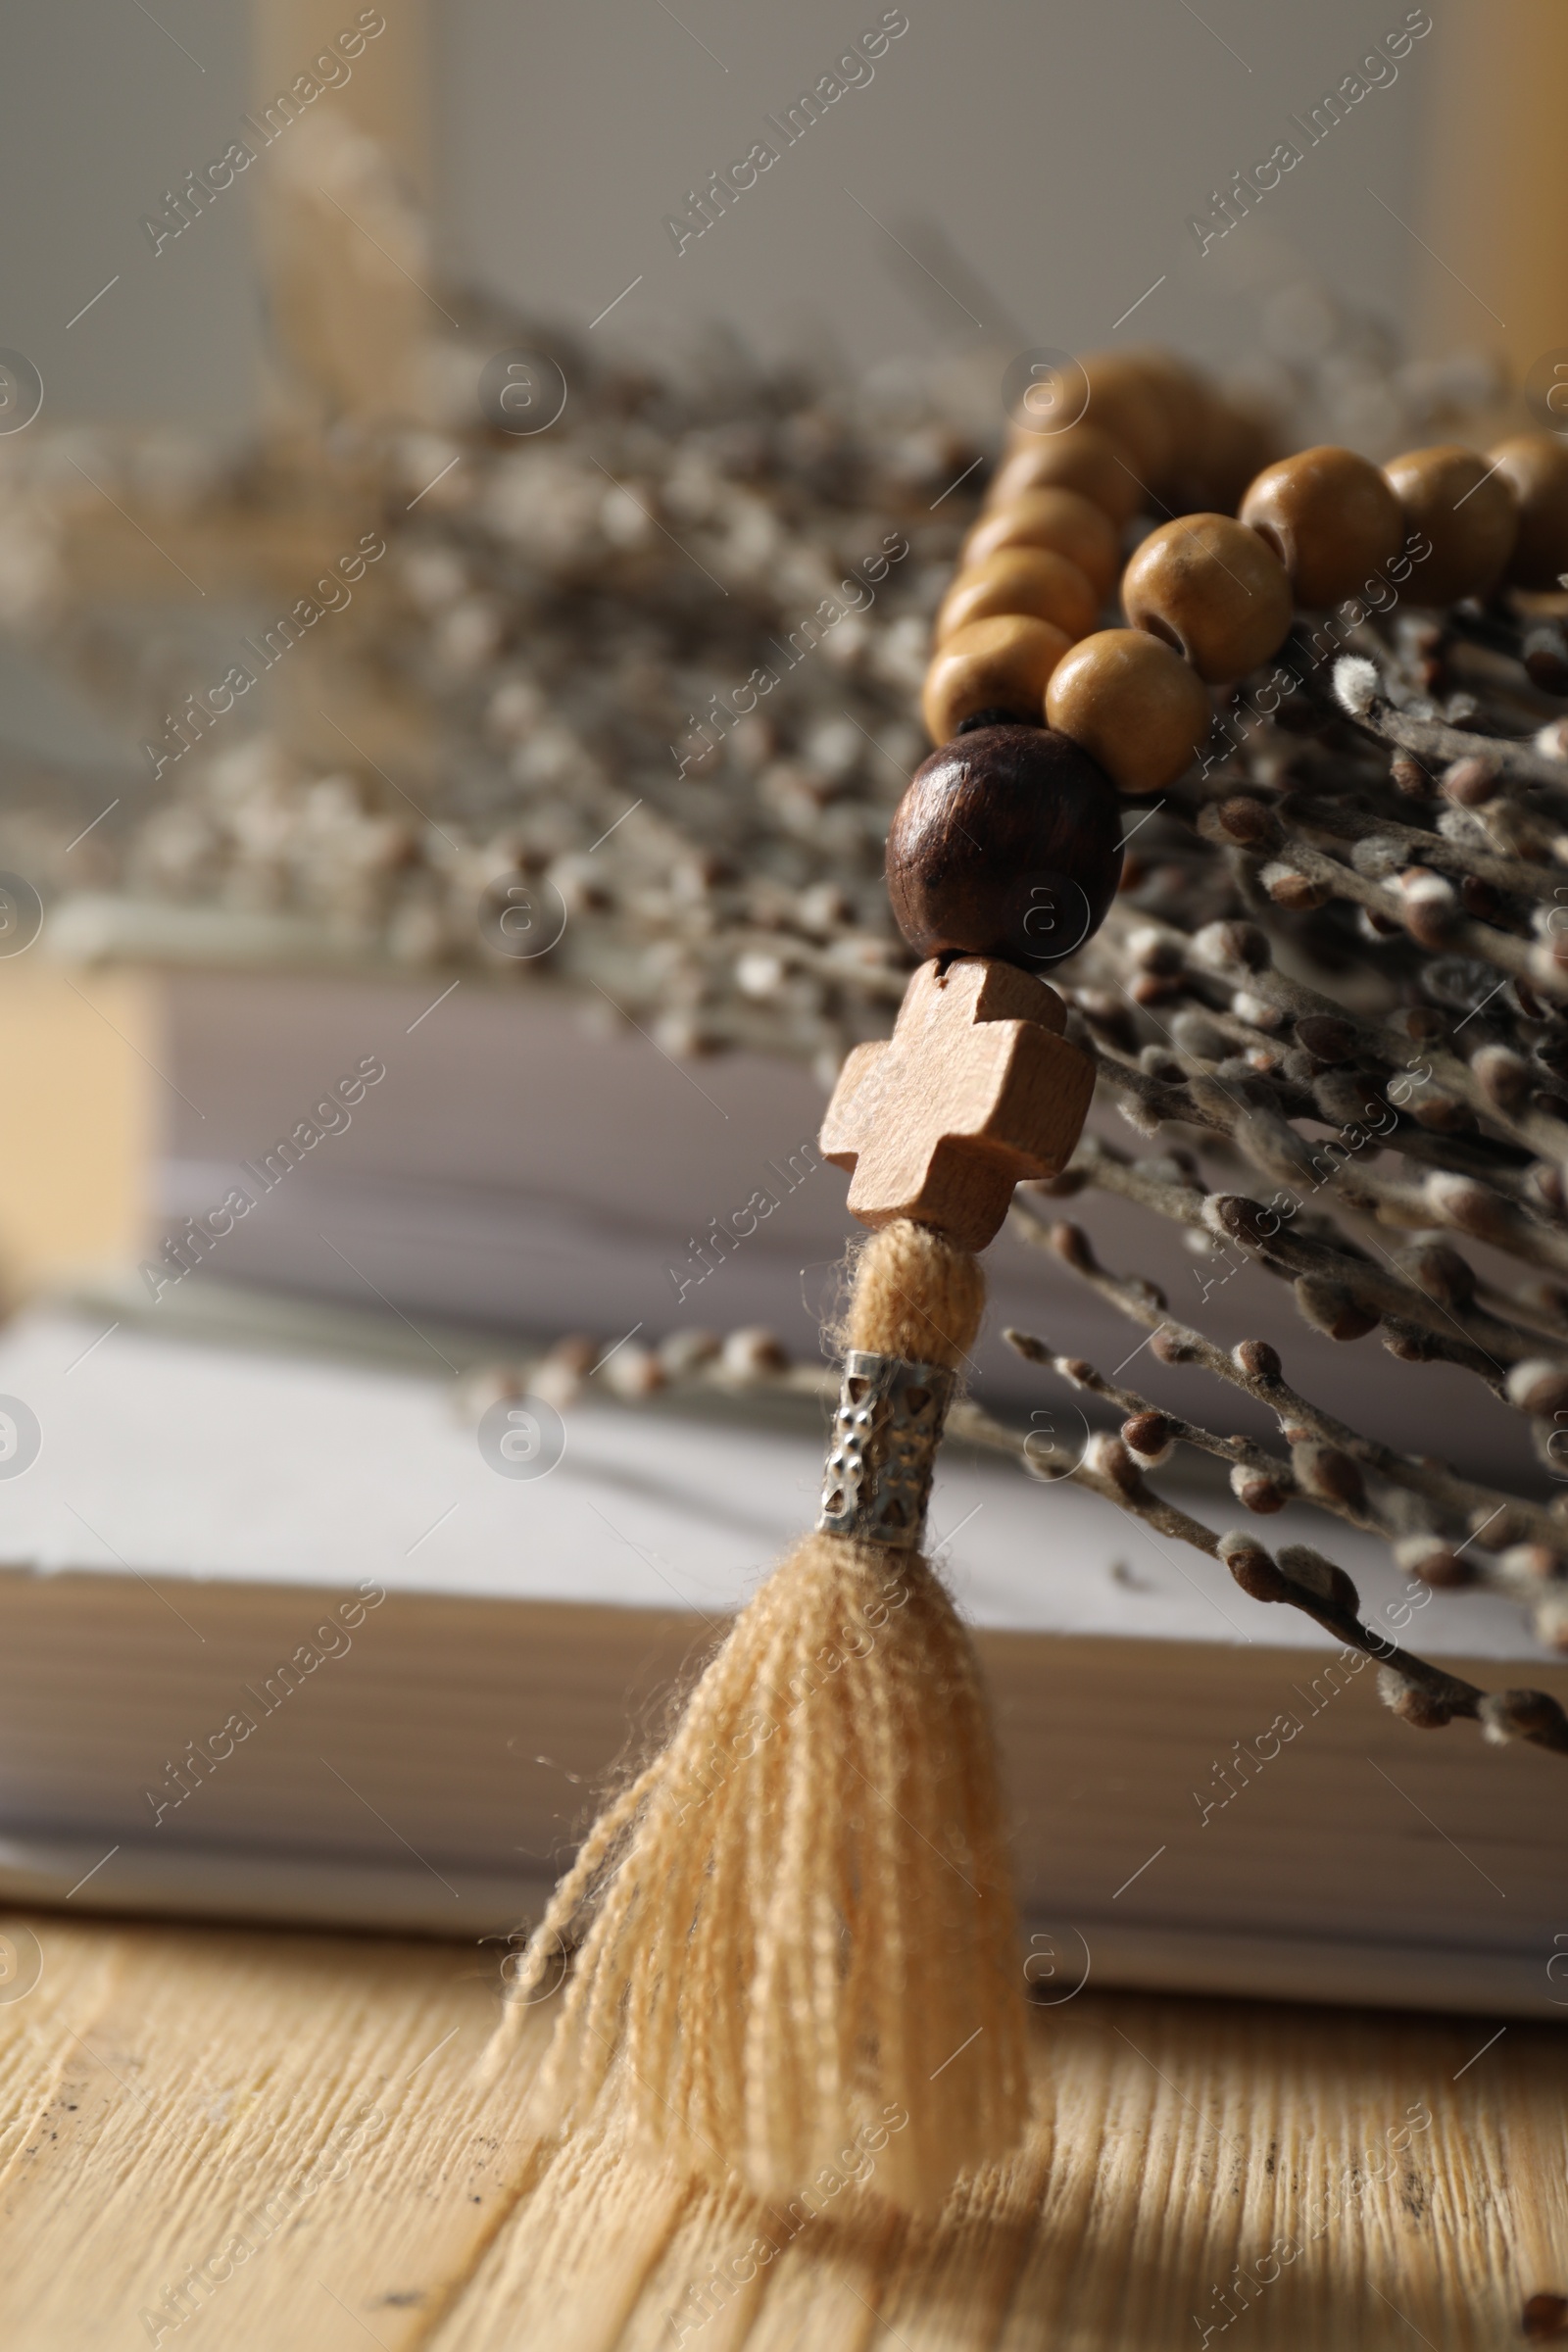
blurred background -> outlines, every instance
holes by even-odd
[[[0,986],[15,1130],[0,1178],[0,1280],[12,1301],[60,1283],[131,1316],[243,1312],[259,1291],[537,1335],[764,1323],[807,1353],[843,1242],[842,1196],[808,1148],[847,1046],[887,1026],[905,969],[880,892],[880,839],[922,742],[912,718],[927,622],[1000,439],[1002,373],[1020,352],[1166,342],[1291,432],[1375,455],[1505,416],[1567,338],[1568,213],[1549,201],[1568,27],[1547,0],[1472,10],[1133,5],[752,12],[612,0],[573,10],[99,0],[17,24],[0,153],[9,190],[0,418]],[[319,1104],[368,1055],[390,1073],[352,1109]],[[765,712],[732,707],[760,661],[781,671]],[[761,1185],[775,1210],[740,1247],[732,1215]],[[1087,1345],[1086,1302],[1062,1291],[1053,1332]],[[1383,1422],[1402,1443],[1447,1375]]]
[[[1000,4],[915,10],[867,79],[825,117],[820,152],[788,156],[716,234],[678,253],[662,223],[877,21],[813,0],[785,14],[606,0],[568,12],[467,4],[395,7],[327,106],[380,140],[429,214],[436,271],[580,332],[626,284],[643,277],[602,331],[623,351],[667,354],[719,318],[771,358],[830,351],[857,368],[960,351],[981,332],[1088,347],[1157,278],[1136,331],[1201,358],[1253,357],[1268,293],[1303,276],[1376,318],[1415,353],[1502,352],[1523,368],[1560,337],[1565,220],[1540,193],[1552,185],[1551,128],[1566,67],[1562,16],[1544,0],[1505,0],[1486,11],[1371,10],[1358,0],[1195,11],[1178,0],[1114,0],[1093,11]],[[91,0],[64,15],[34,11],[16,25],[5,120],[7,333],[46,375],[49,416],[240,428],[262,413],[268,357],[267,281],[257,245],[265,173],[237,183],[194,236],[155,258],[139,221],[356,17],[295,0],[147,9]],[[1430,16],[1431,25],[1246,225],[1201,257],[1188,223],[1401,24]],[[956,269],[945,289],[899,248],[910,229],[942,238]],[[118,270],[121,281],[86,320],[65,323]]]
[[[998,459],[1009,368],[1094,350],[1168,345],[1209,372],[1238,483],[1274,449],[1341,441],[1372,457],[1555,420],[1545,394],[1568,377],[1568,211],[1558,199],[1568,23],[1560,2],[1161,0],[736,9],[709,0],[595,0],[548,11],[482,0],[82,0],[16,17],[0,109],[0,1593],[14,1677],[0,1709],[0,1879],[60,1900],[475,1929],[519,1916],[518,1872],[548,1875],[640,1702],[816,1507],[824,1344],[848,1247],[844,1177],[815,1151],[825,1094],[854,1044],[888,1032],[909,969],[882,881],[887,823],[927,745],[916,715],[933,615]],[[936,1494],[938,1557],[970,1614],[1030,1651],[1014,1690],[1018,1784],[1057,1843],[1057,1891],[1094,1920],[1251,1713],[1267,1644],[1317,1640],[1304,1617],[1261,1635],[1227,1575],[1067,1487],[1050,1496],[951,1447]],[[1527,1420],[1455,1367],[1331,1341],[1261,1268],[1100,1188],[1080,1205],[1104,1264],[1148,1276],[1220,1343],[1273,1333],[1298,1389],[1389,1444],[1549,1493]],[[1251,1844],[1169,1829],[1202,1932],[1255,1927],[1270,1868],[1286,1958],[1211,1958],[1184,1983],[1321,1991],[1324,1920],[1361,1906],[1346,1934],[1458,1938],[1450,1899],[1366,1854],[1300,1875],[1311,1829],[1364,1812],[1365,1742],[1405,1727],[1344,1706],[1345,1806],[1300,1773],[1289,1833],[1253,1798]],[[349,1580],[397,1605],[212,1788],[179,1778],[199,1732],[309,1656],[299,1589]],[[1135,1339],[1095,1291],[1008,1232],[988,1258],[998,1314],[1118,1373]],[[979,1397],[1082,1461],[1086,1414],[994,1338],[973,1372]],[[1132,846],[1124,906],[1198,930],[1205,881],[1168,817]],[[1530,1639],[1511,1598],[1446,1596],[1430,1641],[1504,1659]],[[1150,1881],[1153,1942],[1096,1937],[1096,1974],[1167,1982],[1166,1895]],[[1205,1376],[1145,1354],[1134,1374],[1162,1407],[1208,1417]],[[1429,1799],[1470,1840],[1508,1816],[1480,1773]],[[1334,1543],[1380,1608],[1409,1583],[1357,1523]],[[1135,1648],[1154,1709],[1133,1765],[1120,1739]],[[1502,1997],[1465,1962],[1415,1997]],[[1451,1740],[1420,1749],[1434,1777],[1482,1754]],[[1273,1416],[1241,1396],[1233,1426],[1273,1441]],[[1093,1121],[1125,1153],[1130,1131],[1102,1102]],[[1111,1703],[1083,1682],[1096,1636]],[[1237,1509],[1214,1465],[1203,1512]],[[1544,1827],[1540,1887],[1562,1876]]]

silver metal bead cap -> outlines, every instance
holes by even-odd
[[[911,1362],[868,1351],[851,1350],[843,1365],[841,1394],[825,1467],[818,1530],[859,1538],[895,1547],[913,1548],[921,1542],[937,1448],[954,1387],[954,1373],[946,1367]]]

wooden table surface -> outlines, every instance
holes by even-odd
[[[495,1957],[461,1946],[100,1922],[43,1914],[0,1923],[0,2345],[8,2352],[111,2352],[151,2342],[249,2352],[634,2352],[698,2343],[704,2352],[860,2352],[860,2347],[1154,2352],[1220,2342],[1261,2352],[1494,2348],[1523,2343],[1526,2300],[1568,2293],[1568,2036],[1547,2027],[1085,1992],[1036,2017],[1039,2123],[1020,2156],[928,2228],[895,2223],[851,2181],[794,2234],[742,2198],[696,2191],[605,2148],[540,2149],[524,2121],[526,2082],[549,2010],[514,2075],[486,2089],[473,2073],[494,2010]]]

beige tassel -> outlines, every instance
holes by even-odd
[[[648,2139],[714,2179],[736,2174],[763,2197],[790,2197],[867,2131],[889,2133],[876,2161],[874,2192],[908,2211],[934,2210],[961,2175],[1010,2150],[1025,2122],[1024,1991],[994,1747],[971,1642],[941,1581],[917,1552],[821,1532],[799,1544],[742,1612],[698,1684],[668,1747],[599,1818],[533,1937],[491,2056],[508,2046],[526,2003],[552,1980],[580,1911],[593,1912],[565,1990],[540,2090],[560,2127],[627,2110]],[[957,1369],[973,1345],[984,1304],[983,1275],[969,1252],[906,1219],[882,1229],[862,1247],[843,1339],[847,1348]]]

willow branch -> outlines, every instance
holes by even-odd
[[[1158,1287],[1139,1277],[1117,1277],[1100,1265],[1083,1228],[1065,1222],[1044,1227],[1031,1213],[1014,1208],[1010,1228],[1033,1247],[1049,1250],[1118,1312],[1154,1335],[1154,1352],[1166,1363],[1193,1363],[1269,1409],[1292,1447],[1305,1441],[1336,1451],[1420,1497],[1430,1509],[1433,1530],[1468,1542],[1490,1528],[1492,1551],[1522,1545],[1542,1546],[1546,1576],[1558,1582],[1568,1577],[1568,1525],[1548,1507],[1462,1477],[1433,1457],[1408,1455],[1361,1434],[1301,1395],[1285,1380],[1277,1349],[1263,1340],[1246,1341],[1230,1351],[1171,1315]],[[1473,1578],[1516,1598],[1539,1598],[1543,1576],[1521,1584],[1511,1572],[1483,1568],[1478,1561]],[[1318,1484],[1304,1489],[1318,1501],[1327,1498]]]
[[[1294,1606],[1342,1642],[1380,1663],[1379,1692],[1395,1711],[1420,1728],[1439,1728],[1460,1715],[1480,1721],[1487,1737],[1495,1741],[1519,1739],[1568,1755],[1568,1717],[1552,1694],[1526,1689],[1491,1693],[1402,1648],[1361,1622],[1356,1588],[1346,1572],[1305,1544],[1284,1547],[1276,1560],[1246,1531],[1217,1532],[1150,1489],[1119,1438],[1094,1437],[1083,1460],[1060,1473],[1158,1532],[1219,1560],[1250,1598]],[[949,1418],[955,1435],[1015,1456],[1030,1470],[1030,1433],[1013,1431],[970,1403],[959,1403]]]
[[[1548,759],[1534,748],[1504,738],[1471,732],[1441,720],[1398,710],[1379,692],[1362,707],[1349,713],[1351,722],[1382,743],[1406,752],[1423,762],[1439,767],[1471,758],[1494,761],[1502,772],[1520,781],[1568,791],[1568,772],[1561,761]]]

